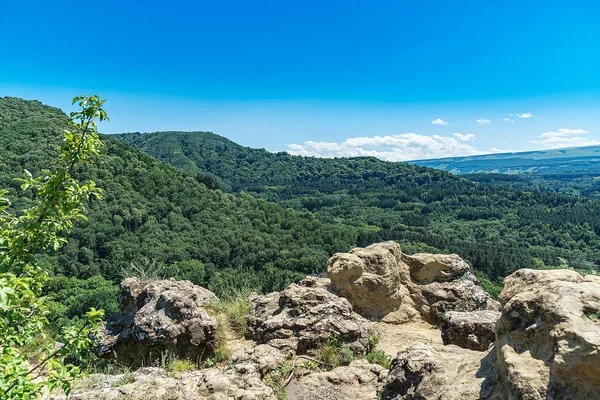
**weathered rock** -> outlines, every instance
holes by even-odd
[[[537,271],[524,269],[516,272],[505,279],[505,286],[500,298],[503,305],[501,315],[496,324],[496,342],[492,348],[482,353],[456,347],[452,345],[442,346],[415,345],[399,352],[393,363],[386,384],[385,397],[391,399],[481,399],[537,400],[546,399],[599,399],[600,380],[600,277],[594,276],[583,277],[575,272],[567,270]]]
[[[564,270],[541,271],[524,269],[516,272],[506,278],[500,298],[503,305],[502,314],[497,325],[497,348],[500,373],[512,398],[527,399],[590,399],[599,397],[600,385],[600,289],[600,277],[590,275],[583,277],[574,271]]]
[[[506,398],[502,388],[497,383],[495,356],[493,350],[483,353],[457,347],[452,345],[446,346],[418,344],[399,352],[397,356],[393,359],[391,368],[387,378],[383,398],[391,400],[414,399],[472,400],[479,399],[500,400]]]
[[[292,381],[288,387],[287,392],[289,400],[327,400],[376,399],[378,394],[382,391],[387,370],[379,365],[371,364],[365,360],[357,360],[352,362],[347,366],[339,367],[327,372],[310,374]]]
[[[120,312],[109,319],[103,331],[103,338],[97,352],[103,356],[117,359],[129,366],[153,365],[151,363],[166,353],[171,355],[196,361],[199,357],[210,352],[216,330],[216,319],[210,315],[201,307],[218,299],[213,293],[188,281],[163,280],[143,283],[135,278],[127,278],[121,284],[121,291],[119,296]]]
[[[232,355],[231,360],[232,364],[254,364],[262,377],[282,364],[289,355],[282,351],[267,344],[261,344],[254,347],[246,349],[243,349]]]
[[[390,241],[371,245],[365,248],[354,248],[348,253],[337,253],[328,261],[328,271],[331,281],[331,289],[350,301],[356,312],[372,320],[394,323],[401,323],[422,318],[431,323],[438,324],[440,315],[448,311],[499,310],[499,305],[479,285],[466,262],[456,255],[447,255],[417,254],[410,256],[402,253],[398,244]]]
[[[481,311],[462,312],[454,311],[447,312],[442,316],[440,325],[443,343],[447,345],[452,344],[473,350],[483,351],[488,350],[490,346],[496,340],[495,332],[496,322],[500,316],[500,312],[487,310]]]
[[[245,337],[248,339],[256,340],[257,329],[263,324],[263,322],[276,313],[279,308],[279,302],[280,292],[273,292],[265,295],[259,295],[253,294],[250,298],[252,305],[245,318],[246,322]]]
[[[69,398],[73,400],[187,400],[191,399],[200,400],[276,400],[273,390],[263,383],[258,372],[252,364],[239,364],[227,370],[209,369],[170,374],[160,368],[142,368],[137,370],[129,380],[125,375],[111,376],[95,375],[75,386]],[[51,399],[65,399],[63,395],[51,397]]]
[[[253,305],[247,317],[247,329],[250,336],[255,338],[258,344],[268,344],[279,349],[288,349],[298,354],[302,354],[311,349],[318,347],[333,335],[337,336],[340,342],[349,344],[358,351],[363,351],[367,349],[370,335],[376,334],[368,321],[352,311],[352,307],[348,300],[331,293],[321,286],[316,278],[308,278],[296,284],[292,284],[278,294],[274,293],[264,296],[258,296],[251,299]]]
[[[379,322],[372,324],[378,333],[379,341],[376,347],[383,351],[392,358],[396,356],[399,351],[415,344],[427,344],[431,345],[436,344],[443,345],[439,327],[430,324],[424,321],[415,321],[402,324],[395,324],[383,322]]]

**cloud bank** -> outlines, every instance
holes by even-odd
[[[336,157],[347,157],[372,156],[388,161],[401,161],[458,156],[464,156],[488,153],[478,149],[470,143],[475,139],[475,135],[454,133],[453,137],[434,135],[430,136],[413,133],[400,134],[384,136],[360,137],[349,138],[342,142],[308,141],[301,144],[289,144],[288,154],[331,158]]]
[[[481,117],[476,120],[476,122],[479,124],[487,124],[491,123],[491,120],[490,120],[486,118]]]
[[[456,137],[460,140],[466,142],[473,141],[476,137],[476,135],[472,134],[467,134],[455,133],[452,135]]]
[[[556,131],[545,132],[539,135],[540,140],[533,140],[532,143],[541,145],[544,148],[548,148],[552,149],[555,148],[574,147],[594,145],[599,145],[600,141],[580,136],[589,134],[589,131],[582,129],[573,129],[561,128]]]

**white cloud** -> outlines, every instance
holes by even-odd
[[[576,135],[585,135],[590,132],[582,129],[571,129],[561,128],[556,131],[543,132],[539,137],[543,140],[533,140],[532,143],[541,145],[541,147],[553,149],[553,148],[576,147],[594,145],[599,145],[600,141]]]
[[[449,122],[442,120],[441,118],[437,118],[437,119],[431,121],[432,124],[436,125],[440,125],[444,126],[449,125]]]
[[[587,134],[590,132],[582,129],[569,129],[561,128],[557,130],[559,131],[553,131],[545,132],[540,135],[541,138],[564,137],[572,135]]]
[[[508,118],[503,118],[502,121],[507,122],[509,122],[514,123],[515,121],[510,118],[506,117]],[[511,113],[510,115],[512,115]]]
[[[511,153],[514,151],[498,148],[490,148],[490,152],[495,153]]]
[[[474,140],[475,134],[454,134],[455,137],[451,137],[436,135],[428,136],[415,133],[406,133],[394,135],[349,138],[342,142],[307,141],[302,144],[288,144],[290,154],[330,158],[337,157],[373,156],[388,161],[400,161],[457,156],[464,156],[488,153],[464,142]]]
[[[456,137],[460,140],[465,142],[472,141],[476,138],[476,135],[474,134],[468,134],[454,133],[453,135]]]
[[[481,117],[476,120],[476,122],[479,124],[488,124],[492,122],[488,119]]]
[[[534,118],[534,115],[532,113],[528,112],[527,113],[519,114],[517,112],[516,116],[519,118],[523,119],[527,119]]]

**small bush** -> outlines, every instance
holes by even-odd
[[[317,351],[317,358],[323,363],[322,368],[326,370],[330,370],[340,366],[345,366],[357,358],[355,353],[350,346],[346,344],[342,345],[340,344],[339,339],[336,335],[332,335],[327,340]]]
[[[173,359],[172,359],[168,366],[167,370],[170,372],[183,372],[192,370],[196,369],[196,364],[189,360]]]
[[[391,365],[391,358],[387,355],[381,350],[372,350],[372,351],[366,354],[365,358],[372,364],[378,364],[387,369],[390,369]]]
[[[596,322],[600,321],[600,312],[596,312],[594,313],[586,313],[586,316],[593,321]]]
[[[288,398],[285,386],[285,381],[289,376],[293,369],[292,365],[289,361],[279,366],[279,367],[265,375],[263,379],[263,383],[272,388],[278,400],[287,400]]]
[[[135,381],[134,374],[131,372],[125,372],[121,378],[111,384],[112,387],[117,387],[132,383]]]
[[[248,300],[249,294],[240,292],[225,297],[221,300],[208,306],[208,308],[217,314],[222,314],[226,316],[228,325],[234,333],[240,337],[244,335],[245,327],[245,317],[251,306],[251,302]]]

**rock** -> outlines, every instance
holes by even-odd
[[[246,315],[246,322],[245,337],[248,339],[256,340],[257,329],[262,325],[265,320],[276,313],[279,308],[279,302],[280,292],[273,292],[265,295],[252,295],[250,299],[252,306]]]
[[[574,271],[564,270],[543,271],[522,269],[505,278],[500,300],[503,305],[502,313],[497,325],[497,348],[500,371],[509,392],[517,394],[514,398],[533,399],[587,399],[598,398],[600,387],[600,291],[600,277],[590,275],[583,277]]]
[[[95,375],[75,386],[69,398],[73,400],[185,400],[193,399],[202,400],[276,400],[273,390],[260,381],[260,375],[252,364],[239,364],[227,370],[209,369],[170,374],[160,368],[139,368],[130,379],[123,375],[113,377],[109,376]],[[63,395],[50,398],[52,399],[65,399]]]
[[[369,322],[357,314],[353,312],[351,304],[345,298],[341,298],[331,293],[319,284],[319,280],[315,279],[306,279],[297,284],[292,284],[281,292],[252,298],[252,307],[247,318],[247,329],[250,337],[254,337],[258,344],[268,344],[279,349],[288,349],[298,354],[302,354],[317,347],[326,341],[333,335],[337,336],[341,343],[349,343],[356,351],[365,351],[369,343],[369,336],[376,334]]]
[[[232,364],[254,364],[262,377],[282,364],[289,355],[282,351],[267,344],[261,344],[248,349],[243,349],[232,355],[231,360]]]
[[[495,361],[495,353],[491,350],[485,353],[470,350],[451,345],[447,346],[418,344],[409,347],[402,351],[393,359],[390,371],[386,379],[385,388],[382,398],[391,400],[412,399],[474,400],[479,399],[500,400],[506,398],[502,388],[498,386]]]
[[[500,316],[500,312],[487,310],[481,311],[462,312],[454,311],[447,312],[442,316],[440,325],[442,338],[444,345],[453,344],[468,349],[482,351],[488,350],[490,346],[495,340],[495,332],[496,322]]]
[[[213,293],[188,281],[161,280],[144,283],[135,278],[127,278],[121,284],[121,291],[119,296],[120,312],[109,318],[103,330],[103,338],[96,352],[101,356],[115,358],[129,366],[137,366],[150,365],[166,353],[170,355],[195,361],[211,349],[217,325],[216,319],[210,315],[201,307],[218,299]]]
[[[600,277],[590,275],[583,277],[574,271],[564,270],[541,271],[524,269],[516,272],[505,279],[504,288],[500,296],[502,307],[501,315],[496,324],[496,341],[492,348],[484,352],[479,352],[460,348],[453,345],[441,346],[415,345],[399,352],[392,362],[392,367],[386,381],[384,399],[521,399],[527,400],[558,399],[599,399],[598,392],[600,385]]]
[[[415,254],[411,256],[403,254],[398,244],[390,241],[371,245],[365,248],[354,248],[348,253],[337,253],[328,262],[328,273],[331,280],[331,289],[351,302],[356,312],[371,320],[395,323],[401,323],[421,319],[438,325],[440,316],[447,311],[499,310],[499,304],[490,297],[479,285],[466,262],[456,255]]]
[[[287,388],[287,392],[289,400],[339,400],[362,399],[376,399],[378,394],[382,391],[387,370],[379,365],[371,364],[365,360],[356,360],[351,362],[348,366],[339,367],[327,372],[315,373],[301,377],[297,380],[293,380]]]
[[[379,341],[376,347],[383,351],[392,358],[396,356],[398,352],[414,344],[436,344],[443,345],[439,327],[430,324],[424,321],[417,321],[401,324],[395,324],[383,322],[379,322],[372,324],[378,333]]]

